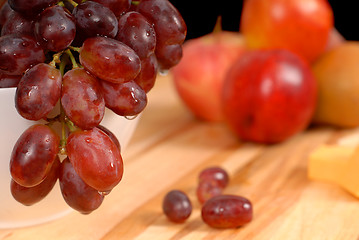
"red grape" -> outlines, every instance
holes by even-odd
[[[187,31],[187,27],[181,15],[175,7],[167,0],[141,0],[138,6],[137,10],[147,18],[154,26],[156,33],[156,55],[161,69],[168,69],[178,63],[182,56],[182,50],[181,45],[184,41],[186,37]]]
[[[228,174],[223,168],[219,167],[208,167],[200,172],[199,177],[199,182],[209,181],[213,181],[217,183],[220,187],[224,188],[228,185],[229,181],[229,177]]]
[[[192,205],[187,195],[183,192],[179,190],[173,190],[169,192],[168,192],[164,198],[163,200],[162,207],[164,213],[170,221],[178,223],[181,223],[188,219],[192,212]]]
[[[63,50],[69,46],[75,38],[76,32],[76,26],[74,17],[70,13],[66,8],[56,5],[57,6],[50,7],[46,9],[41,13],[37,19],[34,24],[34,33],[37,40],[41,45],[45,49],[52,51],[59,51]]]
[[[158,42],[156,49],[156,55],[160,70],[165,70],[171,68],[171,67],[176,65],[181,59],[183,54],[182,49],[182,45],[178,44],[167,45],[160,42]]]
[[[141,65],[140,60],[136,53],[128,46],[116,40],[103,37],[94,37],[86,40],[80,50],[80,62],[87,70],[99,78],[108,81],[116,83],[120,83],[132,80],[137,76],[140,71]]]
[[[59,148],[59,137],[48,125],[37,124],[30,127],[26,130],[24,132],[17,141],[12,152],[10,162],[10,170],[12,178],[19,184],[26,187],[32,187],[42,182],[48,174],[51,168],[51,167],[57,156]]]
[[[98,125],[102,120],[105,113],[105,102],[102,94],[100,85],[97,79],[83,69],[73,69],[67,72],[66,72],[63,78],[61,101],[63,108],[66,114],[73,123],[77,126],[83,129],[89,129],[94,127]]]
[[[102,88],[106,105],[110,109],[117,114],[123,116],[134,116],[138,114],[143,111],[147,104],[147,96],[144,90],[140,87],[133,81],[117,84],[104,81],[101,81]]]
[[[2,7],[0,9],[0,27],[4,25],[9,18],[10,16],[14,11],[15,10],[12,10],[8,3],[8,1],[6,1]]]
[[[203,181],[198,184],[196,191],[197,198],[200,203],[202,204],[206,202],[209,199],[215,196],[221,195],[223,191],[223,187],[219,186],[218,182],[212,181]]]
[[[156,80],[158,69],[158,65],[157,60],[155,54],[151,54],[149,57],[141,59],[141,70],[139,74],[137,76],[134,81],[147,93],[153,88]]]
[[[112,132],[107,128],[102,125],[99,125],[96,127],[103,131],[106,135],[108,135],[118,148],[121,150],[120,142],[119,141],[114,133]]]
[[[33,21],[30,19],[24,17],[24,16],[17,12],[13,11],[8,17],[8,19],[4,24],[1,30],[1,34],[2,36],[10,34],[16,33],[33,36]]]
[[[91,187],[83,181],[80,177],[76,172],[68,158],[65,158],[61,164],[60,170],[59,177],[60,186],[62,195],[67,204],[72,208],[84,214],[89,214],[100,206],[103,202],[104,196],[100,194],[97,190]]]
[[[153,27],[147,20],[143,15],[137,12],[128,12],[122,16],[119,20],[119,30],[116,39],[124,43],[133,49],[137,54],[141,60],[148,57],[154,53],[156,45],[156,35],[155,31]]]
[[[12,9],[25,15],[30,17],[34,17],[46,8],[55,4],[59,2],[59,0],[8,0],[9,5]]]
[[[130,8],[131,4],[131,0],[93,0],[91,1],[97,2],[109,8],[116,16],[117,17],[119,17],[126,12]]]
[[[34,204],[40,201],[46,197],[50,192],[53,188],[58,178],[59,173],[60,161],[58,157],[57,157],[52,166],[48,174],[44,180],[39,184],[33,187],[25,187],[20,185],[13,180],[11,180],[11,193],[15,200],[16,200],[24,205],[29,206]]]
[[[77,35],[81,37],[80,41],[82,42],[89,37],[102,36],[113,38],[115,37],[118,31],[118,21],[114,13],[110,9],[99,3],[92,1],[87,1],[78,5],[73,11],[73,15],[76,19],[76,23]]]
[[[92,187],[101,192],[106,192],[111,190],[121,181],[123,173],[123,163],[119,148],[116,145],[104,132],[97,128],[94,128],[90,130],[79,130],[74,132],[69,135],[66,146],[67,154],[75,170],[83,180],[85,182]]]
[[[21,116],[27,119],[32,120],[39,120],[45,118],[53,109],[60,98],[61,92],[61,88],[62,78],[61,74],[59,70],[49,65],[44,63],[40,63],[29,69],[24,75],[18,85],[15,96],[15,105],[17,110]]]
[[[201,213],[203,221],[210,226],[216,228],[236,228],[248,223],[252,220],[253,211],[251,202],[247,199],[243,197],[239,196],[231,195],[220,195],[212,198],[205,202],[205,204],[203,205]]]
[[[17,86],[20,81],[22,77],[22,75],[8,75],[0,73],[0,88],[4,88],[17,87]]]
[[[11,34],[0,37],[0,73],[12,75],[21,75],[29,68],[37,64],[45,61],[45,57],[43,49],[38,45],[35,39],[29,36],[13,34]]]

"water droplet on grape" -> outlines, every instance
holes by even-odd
[[[159,72],[160,75],[164,76],[168,75],[169,71],[168,69],[160,69]]]
[[[106,191],[98,191],[99,194],[103,196],[106,196],[112,191],[110,190]]]
[[[135,115],[133,116],[123,116],[128,120],[133,120],[139,115]]]

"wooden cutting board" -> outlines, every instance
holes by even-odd
[[[284,143],[268,146],[242,142],[232,135],[223,124],[206,123],[195,120],[176,95],[170,76],[159,76],[155,88],[149,93],[149,103],[140,120],[139,125],[128,147],[123,154],[125,165],[125,172],[123,180],[107,197],[101,207],[90,215],[82,215],[74,211],[62,218],[48,223],[19,229],[0,230],[0,239],[47,239],[85,240],[136,239],[162,240],[173,239],[275,239],[292,240],[301,239],[310,240],[331,239],[350,240],[359,239],[359,200],[335,185],[307,180],[307,158],[309,153],[322,143],[335,142],[339,137],[350,134],[351,130],[336,130],[332,128],[316,127],[295,136]],[[228,171],[231,178],[229,186],[224,192],[245,196],[253,202],[254,217],[252,222],[241,228],[224,230],[212,229],[203,223],[200,216],[200,206],[196,199],[195,194],[198,174],[203,168],[214,165],[223,167]],[[165,194],[171,189],[179,189],[188,193],[193,205],[193,213],[185,224],[175,224],[168,221],[161,211],[161,203]]]

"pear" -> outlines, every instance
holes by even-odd
[[[318,99],[316,111],[313,118],[313,122],[317,123],[330,125],[343,128],[359,127],[359,41],[345,41],[345,42],[333,48],[321,56],[312,66],[314,74],[318,83]]]

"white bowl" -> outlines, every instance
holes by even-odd
[[[10,182],[11,178],[9,170],[9,161],[13,147],[20,135],[30,126],[37,122],[26,120],[19,115],[15,108],[14,100],[15,88],[0,88],[0,193],[0,228],[13,228],[29,226],[42,223],[56,219],[61,217],[72,211],[66,204],[62,197],[58,183],[54,187],[54,188],[46,198],[39,202],[31,206],[25,206],[13,199],[10,190]],[[139,117],[132,120],[116,115],[111,110],[106,110],[106,114],[101,124],[113,132],[117,137],[121,145],[121,152],[125,149],[137,125]]]

